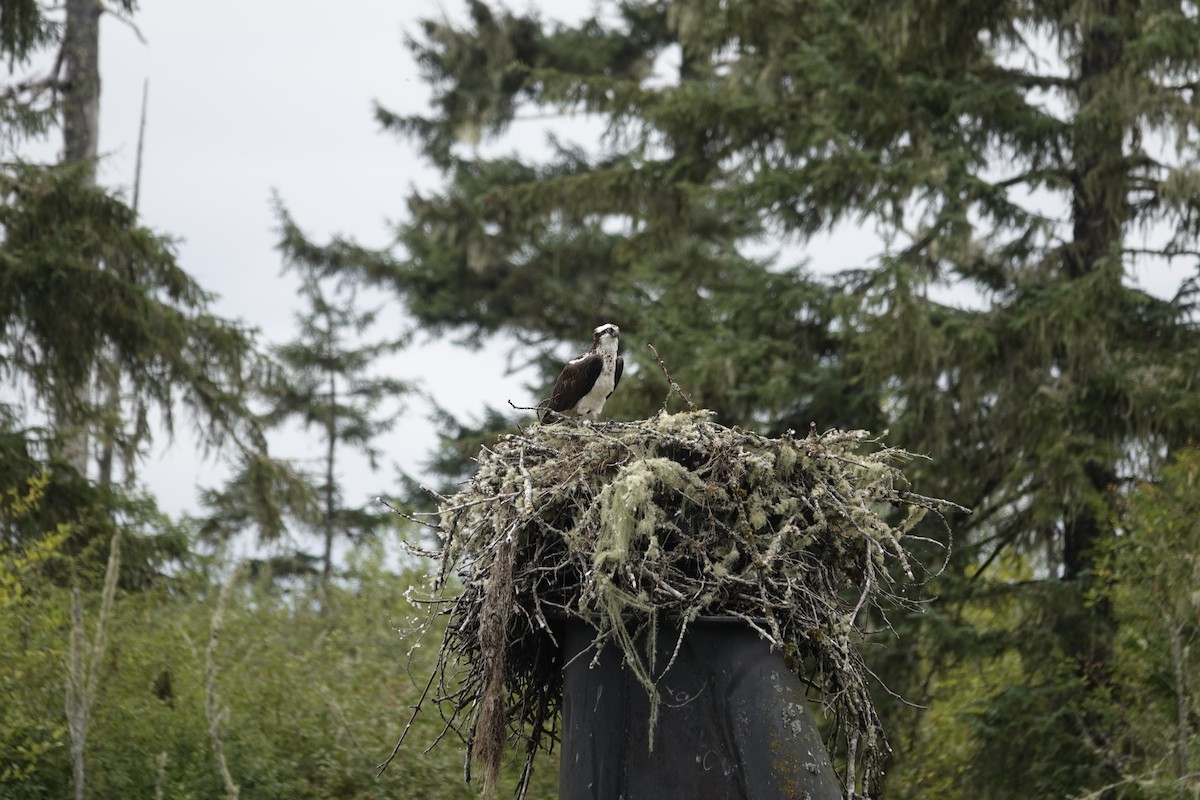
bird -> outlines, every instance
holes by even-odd
[[[548,410],[542,416],[542,422],[546,422],[554,412],[586,418],[596,418],[602,410],[606,401],[616,388],[622,376],[624,361],[618,354],[620,329],[616,324],[606,323],[595,328],[593,332],[593,344],[589,350],[565,364],[554,384],[547,406]]]

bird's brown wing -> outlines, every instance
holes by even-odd
[[[611,397],[612,392],[616,389],[619,384],[623,371],[623,366],[624,362],[623,357],[617,357],[615,364],[614,380],[612,389],[609,393],[608,397]]]
[[[575,406],[594,384],[603,367],[603,358],[598,355],[590,355],[565,364],[554,385],[547,406],[549,410],[561,413]]]

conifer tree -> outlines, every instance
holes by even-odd
[[[240,398],[257,363],[250,330],[210,313],[210,296],[178,265],[170,239],[140,226],[135,212],[117,195],[94,183],[99,93],[97,25],[106,7],[93,0],[74,0],[60,10],[18,0],[7,0],[0,15],[0,46],[19,76],[4,87],[0,133],[9,148],[61,126],[64,138],[63,162],[55,165],[6,161],[0,177],[0,375],[29,387],[31,401],[18,414],[27,420],[39,413],[50,414],[60,443],[51,448],[84,477],[88,471],[89,429],[111,429],[116,449],[130,477],[149,439],[151,410],[157,411],[171,431],[178,401],[185,406],[206,446],[233,439],[246,448],[257,444]],[[97,402],[92,390],[98,380],[113,389],[117,402]],[[51,56],[53,65],[45,75],[34,71],[34,58]],[[114,13],[133,10],[134,3],[125,0],[106,9]],[[83,449],[72,458],[60,448],[73,440]]]
[[[976,509],[954,522],[956,545],[933,626],[914,628],[884,680],[918,692],[942,660],[1010,652],[1022,663],[1022,683],[994,696],[976,721],[975,761],[964,772],[973,797],[1056,796],[1107,783],[1120,769],[1096,743],[1111,735],[1098,704],[1109,698],[1114,618],[1092,590],[1097,547],[1118,534],[1114,497],[1184,441],[1200,412],[1193,365],[1200,362],[1193,280],[1168,300],[1139,288],[1135,270],[1200,257],[1200,174],[1197,170],[1200,21],[1195,3],[1163,0],[835,3],[690,0],[610,3],[576,26],[555,25],[470,0],[468,27],[430,19],[411,46],[435,95],[431,117],[377,112],[384,125],[414,138],[447,178],[441,192],[412,194],[400,237],[404,259],[370,272],[406,297],[410,312],[430,327],[482,336],[507,329],[536,344],[578,338],[600,319],[621,323],[628,342],[652,338],[665,354],[687,354],[672,372],[725,421],[776,431],[816,422],[892,429],[895,439],[936,459],[917,475],[926,489]],[[823,282],[783,259],[754,259],[748,246],[767,236],[801,240],[847,220],[882,232],[885,244],[872,264],[820,263],[837,278]],[[524,111],[593,114],[608,126],[602,149],[593,153],[552,140],[546,160],[478,156],[463,144],[508,135]],[[975,635],[960,610],[970,597],[1018,598],[1025,624]],[[664,394],[640,349],[631,351],[640,367],[611,404],[616,414],[650,413]],[[1024,559],[1033,572],[1019,586],[989,579],[1007,554]]]
[[[59,66],[56,61],[56,69],[49,75],[27,75],[5,86],[0,95],[0,146],[7,150],[26,137],[43,134],[53,125],[57,111],[53,102],[59,90]],[[57,43],[56,21],[46,16],[38,0],[3,0],[0,4],[0,50],[10,65],[10,73],[28,68],[35,55],[43,49]]]
[[[205,492],[202,499],[210,515],[201,531],[210,536],[235,534],[247,522],[257,522],[260,542],[278,539],[288,531],[287,522],[317,534],[323,544],[319,559],[322,579],[327,582],[332,573],[335,540],[372,535],[392,523],[392,515],[370,506],[362,487],[345,487],[341,470],[347,449],[366,456],[372,471],[378,467],[377,437],[393,428],[400,411],[397,402],[412,389],[406,382],[377,374],[380,359],[399,350],[407,342],[404,336],[369,342],[362,340],[376,329],[378,311],[361,309],[358,285],[349,268],[369,255],[365,250],[339,252],[336,245],[323,248],[309,241],[277,199],[284,267],[299,276],[305,309],[297,313],[298,333],[294,340],[272,349],[281,373],[262,390],[269,410],[258,418],[268,430],[295,421],[316,434],[322,453],[300,464],[264,456],[245,461],[223,490]],[[363,504],[346,503],[349,488],[358,488]]]
[[[646,342],[651,339],[696,402],[717,412],[720,419],[778,429],[875,418],[839,354],[845,345],[832,329],[839,313],[833,293],[799,265],[755,256],[744,246],[765,235],[763,220],[717,199],[731,147],[701,128],[685,102],[702,102],[724,67],[703,41],[680,46],[681,10],[668,4],[621,3],[605,14],[568,29],[470,2],[471,29],[458,29],[442,20],[424,22],[424,38],[410,43],[434,91],[435,117],[401,116],[380,108],[377,116],[387,128],[412,136],[448,178],[443,191],[413,194],[408,201],[409,220],[400,229],[404,263],[394,270],[381,263],[374,277],[393,284],[408,298],[410,312],[427,327],[482,337],[499,330],[515,331],[544,354],[564,342],[586,341],[593,326],[607,320],[620,324],[634,365],[610,403],[616,416],[657,408],[668,391]],[[514,156],[480,158],[462,144],[504,133],[521,108],[533,113],[592,113],[609,122],[608,145],[598,154],[551,137],[545,163],[524,163]],[[544,357],[547,384],[561,361]]]

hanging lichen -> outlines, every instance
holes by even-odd
[[[475,478],[457,495],[442,499],[438,531],[443,541],[437,590],[461,583],[461,593],[436,602],[447,623],[437,670],[429,682],[449,723],[469,744],[469,761],[483,768],[485,794],[492,793],[505,748],[523,741],[527,762],[517,795],[523,796],[537,751],[555,742],[562,694],[561,668],[555,623],[568,616],[584,619],[596,629],[594,647],[616,646],[651,698],[651,731],[658,706],[657,681],[667,664],[646,646],[661,623],[685,627],[702,614],[738,618],[758,631],[819,693],[848,756],[842,780],[869,793],[889,748],[868,690],[868,672],[856,645],[860,617],[891,592],[893,570],[912,581],[915,570],[902,540],[925,513],[953,505],[910,492],[899,466],[910,454],[881,444],[865,431],[832,431],[770,438],[713,423],[705,412],[690,412],[630,423],[558,424],[532,427],[480,452]],[[894,507],[908,510],[898,525],[887,522]]]

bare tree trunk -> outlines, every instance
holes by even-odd
[[[66,0],[66,22],[63,46],[63,55],[67,78],[67,87],[63,95],[63,135],[64,139],[63,162],[68,163],[94,160],[98,153],[100,84],[99,67],[99,23],[102,7],[98,0]]]
[[[326,421],[327,442],[324,523],[324,549],[322,583],[327,587],[332,569],[332,548],[335,529],[335,494],[334,490],[335,468],[335,452],[337,432],[336,387],[335,377],[331,372],[329,376],[328,413]]]
[[[242,570],[240,564],[232,572],[220,591],[210,625],[210,637],[206,654],[206,675],[205,708],[215,759],[229,800],[238,800],[240,788],[234,780],[225,757],[221,735],[221,726],[227,715],[227,710],[221,707],[216,682],[216,653],[228,598],[240,577]]]
[[[332,552],[336,521],[335,515],[336,509],[335,477],[338,412],[337,404],[338,398],[335,369],[330,365],[328,373],[327,415],[325,421],[327,444],[325,467],[325,481],[323,523],[324,545],[322,582],[323,601],[322,606],[324,610],[327,590],[332,570]],[[335,361],[336,343],[336,330],[332,311],[326,310],[323,348],[331,363]]]
[[[63,163],[86,162],[94,184],[94,160],[98,153],[100,80],[99,75],[99,20],[102,10],[99,0],[65,0],[66,18],[61,57],[66,70],[67,84],[63,94]],[[120,532],[113,536],[102,595],[101,607],[94,638],[89,647],[83,625],[82,603],[78,583],[73,587],[71,614],[72,630],[66,692],[66,712],[71,748],[75,800],[85,800],[85,750],[91,715],[98,687],[100,663],[103,657],[120,562]],[[55,408],[55,426],[64,441],[62,455],[81,475],[86,475],[89,461],[89,439],[85,411],[90,403],[90,380],[80,387],[77,408]]]
[[[163,751],[156,757],[157,773],[155,791],[155,800],[165,800],[164,788],[166,773],[166,768],[168,761],[168,753]]]
[[[1176,777],[1179,783],[1179,796],[1184,799],[1190,794],[1187,784],[1190,775],[1189,764],[1190,760],[1189,743],[1191,728],[1189,721],[1191,714],[1188,686],[1189,676],[1186,661],[1184,638],[1184,632],[1181,625],[1164,609],[1167,636],[1169,641],[1176,701],[1176,713],[1177,739],[1175,748],[1176,752]]]
[[[101,398],[103,417],[97,443],[97,482],[103,486],[112,486],[117,432],[120,427],[120,372],[110,368],[114,355],[110,353],[110,364],[101,365],[96,377],[97,398]],[[139,201],[148,94],[148,80],[144,81],[131,208],[137,214]],[[124,464],[127,478],[130,473],[130,463],[126,460]]]
[[[65,0],[66,16],[61,58],[66,70],[66,86],[62,96],[63,151],[61,160],[66,164],[86,162],[94,183],[94,160],[98,153],[100,81],[99,72],[99,21],[102,10],[99,0]],[[85,412],[90,400],[90,380],[80,388],[75,409],[62,403],[54,409],[54,425],[63,442],[61,456],[82,475],[87,475],[90,445]]]
[[[71,634],[65,704],[73,770],[74,800],[85,800],[85,769],[84,756],[91,715],[98,689],[100,665],[105,653],[107,629],[111,615],[120,564],[120,532],[113,535],[106,569],[99,615],[93,640],[89,645],[84,627],[82,604],[78,582],[72,587],[71,604]]]
[[[140,191],[143,162],[148,100],[148,78],[144,80],[135,164],[135,171],[131,202],[131,208],[136,216],[139,209]]]
[[[98,454],[97,459],[97,483],[104,487],[112,486],[115,449],[115,441],[118,425],[116,417],[119,411],[120,396],[119,391],[119,376],[108,375],[102,366],[97,375],[96,388],[98,395],[103,397],[101,430],[97,437]]]

